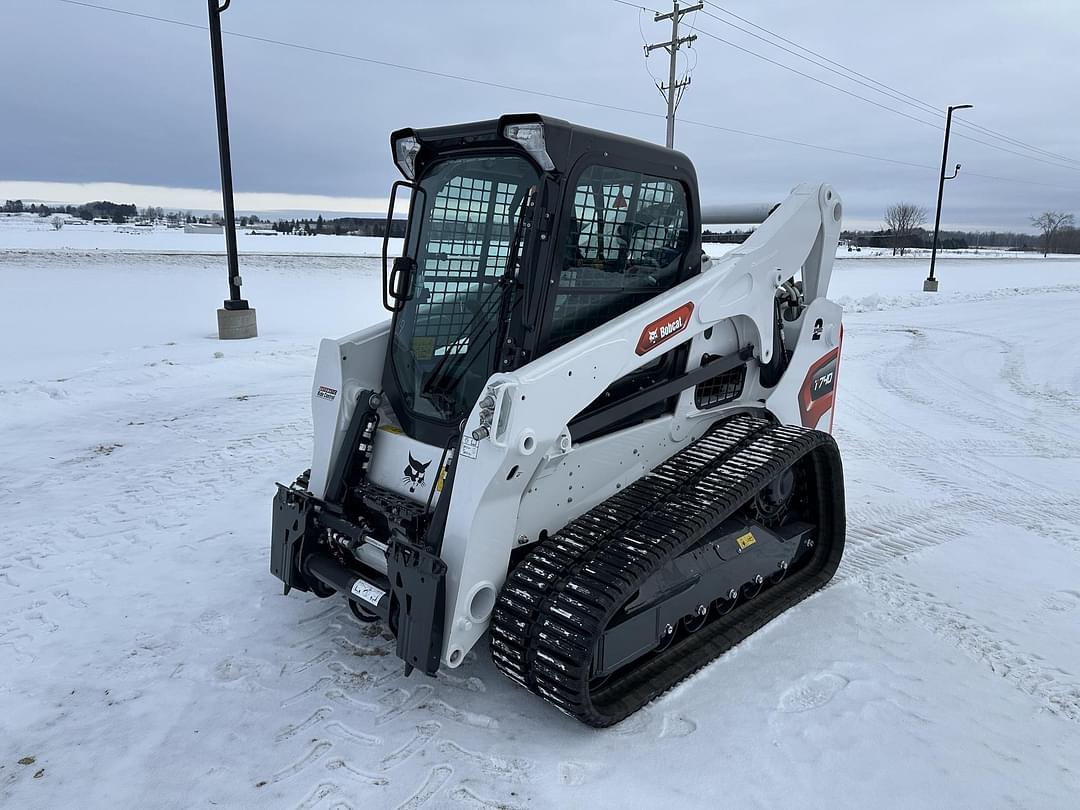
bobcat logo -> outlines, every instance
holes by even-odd
[[[426,487],[425,477],[427,468],[431,465],[431,461],[424,463],[418,461],[409,453],[409,465],[404,470],[402,479],[403,483],[409,485],[409,492],[415,492],[417,487]]]
[[[649,330],[648,334],[648,338],[650,342],[655,343],[658,339],[658,330]]]

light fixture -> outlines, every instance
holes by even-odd
[[[530,122],[526,123],[511,123],[504,126],[503,133],[504,137],[521,145],[540,166],[545,171],[553,171],[556,167],[547,151],[542,122]]]
[[[404,176],[409,180],[413,180],[415,176],[415,162],[421,146],[417,138],[413,135],[407,135],[394,140],[394,156],[396,164]]]

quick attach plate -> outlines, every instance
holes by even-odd
[[[445,606],[445,578],[447,566],[440,558],[425,548],[401,539],[394,539],[389,546],[388,571],[392,595],[390,609],[392,621],[396,618],[397,655],[406,662],[407,672],[416,667],[431,676],[438,671],[443,638]]]

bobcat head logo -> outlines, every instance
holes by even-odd
[[[425,478],[427,469],[430,465],[431,461],[424,463],[418,461],[409,453],[409,465],[404,470],[402,479],[403,483],[409,485],[409,492],[415,492],[417,487],[426,487]]]
[[[658,338],[658,330],[649,330],[648,337],[650,342],[656,342]]]

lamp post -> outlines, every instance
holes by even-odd
[[[939,184],[931,259],[928,278],[924,281],[923,290],[927,292],[938,292],[938,281],[934,275],[939,234],[942,202],[944,183],[947,179],[954,179],[960,171],[961,165],[957,163],[953,175],[946,176],[947,159],[952,117],[954,110],[974,108],[969,104],[948,106]]]
[[[224,229],[227,251],[229,297],[217,311],[219,340],[257,337],[256,312],[241,295],[241,278],[238,265],[238,251],[236,237],[231,164],[224,75],[220,14],[228,8],[231,0],[224,0],[220,6],[218,0],[208,0],[210,41],[213,69],[220,165],[223,197]]]

